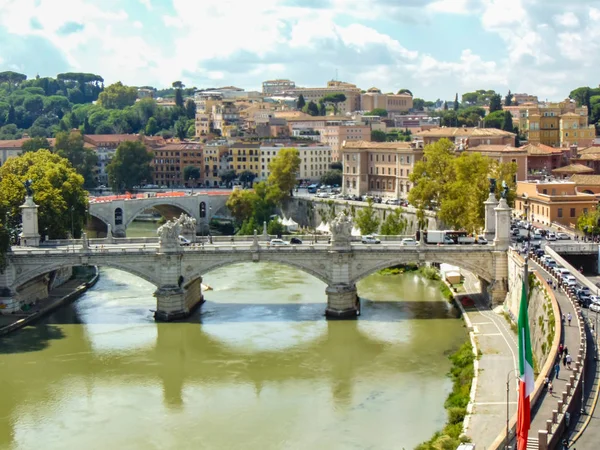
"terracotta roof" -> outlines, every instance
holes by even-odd
[[[174,142],[173,143],[169,143],[162,145],[154,147],[153,148],[154,151],[172,151],[195,150],[202,150],[202,145],[198,143]]]
[[[9,149],[16,150],[21,149],[23,143],[31,139],[30,137],[25,137],[27,138],[23,138],[14,140],[0,140],[0,149]],[[53,147],[55,142],[55,138],[48,138],[49,144]]]
[[[117,134],[95,135],[91,135],[87,134],[89,135],[84,135],[84,141],[96,146],[103,144],[118,144],[122,142],[139,140],[139,135],[135,134]]]
[[[374,142],[358,140],[356,141],[346,141],[343,146],[343,148],[360,149],[408,149],[412,148],[411,142]]]
[[[288,118],[288,122],[305,121],[332,121],[343,120],[345,121],[352,120],[350,117],[342,116],[306,116],[308,117]]]
[[[276,111],[272,114],[277,118],[292,119],[301,119],[309,117],[313,117],[301,111]]]
[[[425,137],[474,137],[497,136],[515,136],[515,134],[513,133],[498,129],[492,128],[478,128],[456,127],[444,127],[440,128],[435,128],[417,133],[416,136]]]
[[[466,151],[477,152],[483,152],[481,153],[490,152],[509,152],[524,153],[526,150],[523,148],[518,148],[508,145],[479,145],[477,146],[470,146]]]
[[[566,174],[571,173],[576,174],[589,173],[593,173],[594,169],[591,168],[582,164],[578,164],[576,163],[552,170],[552,173]]]
[[[542,144],[529,144],[523,147],[527,152],[529,156],[545,156],[555,154],[562,154],[563,149],[556,148]]]
[[[561,114],[560,117],[580,117],[580,115],[573,112],[566,112],[568,113]]]
[[[574,182],[578,185],[595,185],[600,186],[600,175],[591,175],[575,174],[570,177],[570,181]]]

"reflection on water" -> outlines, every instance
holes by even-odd
[[[204,281],[215,289],[204,293],[208,301],[187,322],[155,324],[150,310],[155,308],[154,287],[140,279],[112,269],[103,270],[98,284],[74,304],[47,318],[44,322],[0,341],[0,417],[0,448],[21,449],[43,448],[194,449],[373,449],[408,448],[427,438],[445,422],[444,400],[450,388],[447,355],[465,340],[465,331],[432,284],[415,275],[369,277],[358,284],[363,303],[363,314],[357,321],[325,321],[325,284],[294,269],[276,265],[251,263],[227,267],[205,275]]]

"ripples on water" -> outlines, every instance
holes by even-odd
[[[326,321],[323,316],[326,300],[324,283],[294,269],[274,265],[249,263],[228,267],[205,275],[204,281],[214,289],[205,293],[207,301],[187,322],[155,324],[150,310],[155,308],[154,287],[139,278],[111,269],[102,270],[99,283],[74,304],[53,315],[37,326],[28,328],[0,342],[0,396],[0,416],[5,418],[0,426],[0,448],[21,449],[105,449],[189,449],[374,449],[409,448],[431,436],[446,421],[443,403],[450,388],[447,355],[467,338],[461,323],[431,283],[413,274],[398,276],[372,275],[358,284],[363,306],[361,318],[354,321]]]

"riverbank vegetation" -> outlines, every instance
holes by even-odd
[[[456,449],[460,443],[471,441],[467,436],[462,435],[463,422],[467,412],[467,408],[470,398],[470,390],[474,374],[474,364],[475,357],[471,343],[467,341],[453,354],[449,358],[452,364],[450,371],[448,375],[452,379],[453,387],[451,392],[446,400],[444,405],[448,415],[446,424],[442,430],[435,433],[431,439],[418,445],[415,450],[435,450]]]
[[[435,267],[429,266],[420,266],[417,264],[402,264],[383,269],[378,272],[381,275],[397,275],[410,272],[417,272],[425,278],[431,281],[438,282],[440,290],[442,294],[448,301],[452,301],[454,298],[454,294],[448,285],[442,281],[439,271]]]

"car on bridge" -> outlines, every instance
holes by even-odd
[[[367,235],[362,237],[361,242],[364,244],[380,244],[381,242],[380,240],[375,237],[371,235]]]
[[[295,245],[301,245],[303,243],[301,239],[296,237],[292,237],[290,240],[290,244]]]
[[[281,239],[272,239],[268,244],[271,246],[275,247],[278,246],[285,246],[290,245],[289,242],[285,241]]]
[[[569,240],[572,238],[566,233],[562,232],[558,232],[557,234],[556,232],[556,238],[559,240]]]
[[[556,233],[550,232],[546,235],[546,240],[549,241],[556,241],[557,239]]]
[[[418,243],[414,238],[403,238],[401,242],[401,245],[404,246],[415,246],[419,245],[419,241]]]
[[[179,245],[186,246],[190,246],[192,242],[183,236],[179,235],[178,237]]]

